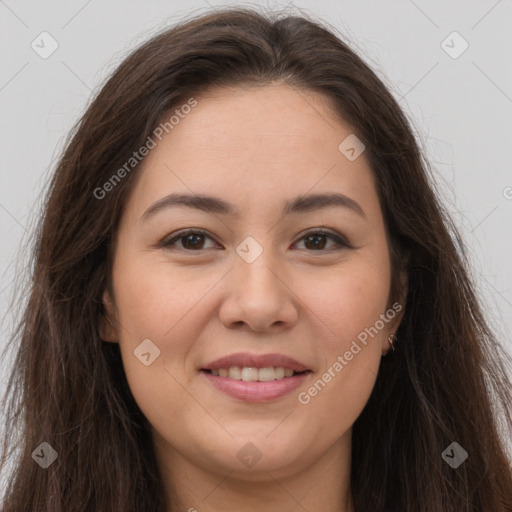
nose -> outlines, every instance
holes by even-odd
[[[225,328],[240,328],[245,325],[250,330],[261,332],[268,331],[275,332],[279,330],[290,328],[297,321],[299,301],[293,291],[283,270],[269,254],[265,251],[251,264],[236,256],[233,270],[226,275],[228,291],[220,309],[220,319]]]

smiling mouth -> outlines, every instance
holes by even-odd
[[[289,368],[279,367],[264,367],[260,368],[252,367],[244,367],[234,366],[229,368],[207,369],[202,369],[201,371],[213,376],[221,377],[244,382],[269,382],[286,379],[312,372],[309,370],[299,372]]]

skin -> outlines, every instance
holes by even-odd
[[[258,88],[218,89],[196,97],[198,104],[149,154],[124,211],[119,228],[113,268],[113,297],[106,289],[103,299],[110,322],[102,321],[102,339],[120,344],[124,368],[134,397],[151,424],[157,459],[172,510],[237,511],[272,511],[321,510],[325,512],[354,511],[349,486],[352,425],[364,407],[373,388],[382,356],[389,350],[388,336],[396,331],[401,318],[398,314],[305,406],[297,398],[343,355],[362,331],[371,326],[390,308],[391,273],[388,241],[373,176],[364,153],[352,163],[337,148],[354,130],[331,112],[326,96],[277,83]],[[237,352],[280,353],[297,359],[313,371],[299,389],[269,403],[250,403],[232,398],[215,389],[198,371],[214,359]],[[151,205],[171,192],[214,195],[238,207],[240,216],[215,214],[184,207],[165,208],[144,221],[140,218]],[[332,207],[281,216],[282,202],[300,195],[335,192],[347,195],[362,207],[365,217],[347,207]],[[324,226],[347,238],[355,248],[337,247],[334,239],[319,237],[320,250],[306,240],[304,231]],[[173,247],[163,248],[158,242],[185,228],[203,228],[210,236],[199,240],[198,249],[187,239],[178,239]],[[263,247],[263,253],[251,264],[242,259],[234,249],[249,235]],[[161,354],[147,367],[133,353],[143,339],[151,339]],[[239,460],[236,453],[250,441],[261,452],[261,459],[250,469]]]

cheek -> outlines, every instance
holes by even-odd
[[[142,339],[152,337],[156,340],[163,340],[172,336],[172,331],[184,322],[189,323],[189,314],[194,315],[194,310],[219,280],[219,276],[215,276],[212,272],[206,272],[198,267],[197,271],[185,271],[172,267],[169,262],[158,258],[140,257],[136,256],[132,258],[124,258],[117,261],[114,273],[115,293],[120,324],[124,329],[124,337]]]
[[[315,316],[319,321],[318,327],[325,331],[325,336],[321,338],[324,351],[330,354],[348,350],[352,341],[375,324],[386,311],[390,282],[390,273],[384,257],[382,263],[373,264],[363,259],[352,262],[332,272],[314,286],[312,279],[304,279],[300,292],[301,300],[306,304],[314,322]]]
[[[316,322],[318,349],[322,356],[321,368],[316,380],[304,390],[298,401],[308,409],[311,414],[319,414],[329,425],[329,419],[343,431],[349,428],[363,409],[373,389],[381,360],[382,340],[387,334],[381,315],[385,315],[389,290],[389,270],[384,257],[382,263],[372,265],[361,260],[330,276],[316,294],[302,295],[308,297],[307,306],[311,312],[311,322]]]
[[[193,321],[198,315],[193,313],[207,291],[214,283],[208,284],[212,276],[190,281],[171,269],[169,265],[159,264],[135,257],[131,258],[119,258],[114,269],[115,297],[120,328],[119,340],[124,369],[131,392],[140,409],[152,425],[159,425],[164,431],[169,424],[169,418],[191,408],[183,387],[187,385],[184,367],[188,352],[200,334],[203,326]]]
[[[186,356],[204,327],[198,320],[197,311],[208,290],[213,287],[216,281],[211,275],[189,279],[182,271],[181,275],[168,265],[142,258],[132,254],[132,258],[118,258],[114,268],[114,285],[119,326],[119,343],[125,372],[134,397],[146,415],[160,414],[160,409],[180,404],[180,397],[183,393],[178,381],[184,381]]]

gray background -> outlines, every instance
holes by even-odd
[[[3,321],[0,333],[0,352],[6,344],[15,309],[9,307],[16,267],[23,275],[28,255],[19,249],[21,240],[31,240],[30,224],[38,217],[39,194],[53,169],[67,133],[84,109],[91,95],[128,52],[154,33],[186,16],[223,5],[258,5],[297,13],[299,8],[326,21],[336,28],[387,84],[413,122],[419,139],[436,171],[443,198],[470,249],[474,278],[492,326],[511,354],[512,286],[511,252],[512,186],[511,160],[512,134],[510,123],[512,108],[512,0],[450,1],[397,0],[393,1],[317,1],[221,3],[213,1],[113,1],[85,0],[36,2],[0,0],[0,107],[1,111],[0,262],[0,305]],[[46,30],[60,46],[45,60],[31,48],[31,42],[42,46],[40,34]],[[0,362],[0,396],[4,395],[7,375],[14,361],[6,358]],[[447,54],[441,43],[455,56],[463,47],[463,39],[449,35],[456,30],[470,46],[457,59]]]

